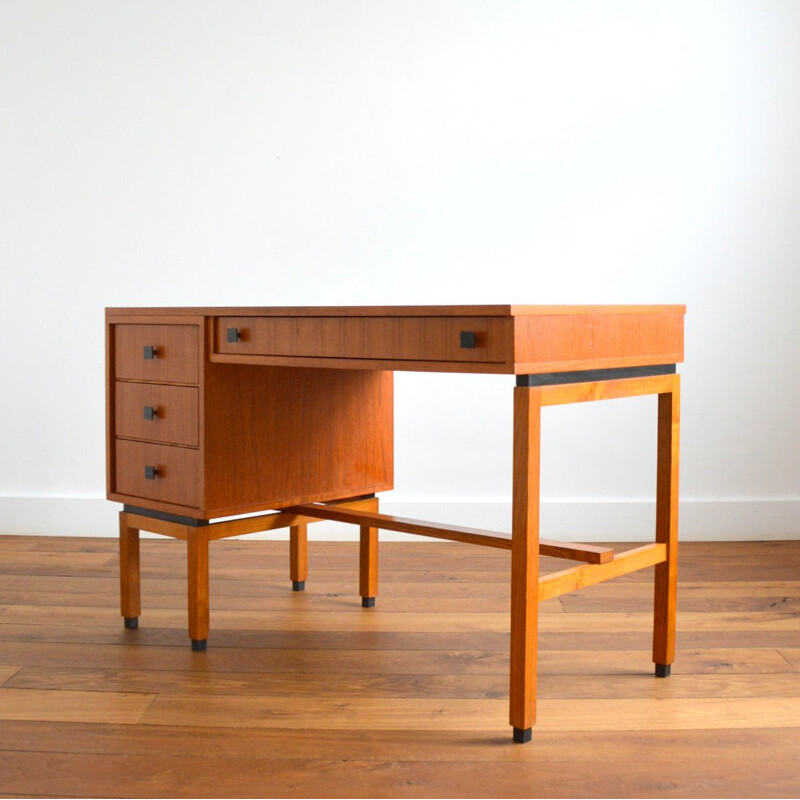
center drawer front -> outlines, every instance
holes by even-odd
[[[115,424],[117,436],[192,446],[198,446],[198,389],[193,387],[172,386],[157,384],[116,382],[115,391]]]
[[[117,439],[116,444],[116,493],[135,497],[156,500],[192,507],[199,507],[199,478],[200,450]]]
[[[199,330],[197,325],[114,324],[115,375],[119,379],[125,379],[180,383],[198,383]]]
[[[511,362],[512,337],[504,319],[477,317],[220,317],[215,319],[215,352],[223,354],[392,360],[478,362]]]

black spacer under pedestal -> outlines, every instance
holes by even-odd
[[[196,652],[201,652],[207,650],[207,639],[196,640],[192,638],[191,643],[192,650]]]
[[[304,591],[305,587],[305,581],[292,581],[292,590],[297,592]]]
[[[126,629],[134,630],[138,628],[138,617],[124,617],[124,625]]]
[[[658,662],[655,666],[655,675],[660,678],[666,678],[670,676],[671,670],[671,664],[658,664]]]
[[[532,735],[532,728],[521,729],[514,727],[513,730],[513,739],[514,743],[526,743],[531,741]]]
[[[376,597],[362,597],[362,607],[366,608],[370,608],[375,606],[376,601]]]

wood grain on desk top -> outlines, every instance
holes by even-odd
[[[106,316],[143,315],[155,314],[196,316],[215,315],[254,316],[494,316],[504,317],[527,316],[628,314],[685,314],[686,305],[456,305],[434,306],[416,305],[412,306],[373,306],[221,307],[134,307],[106,308]]]

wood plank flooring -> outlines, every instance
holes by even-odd
[[[307,592],[290,592],[288,542],[230,540],[211,545],[212,629],[207,653],[192,653],[186,631],[185,542],[142,540],[143,608],[139,631],[124,631],[118,612],[117,540],[0,536],[0,796],[235,797],[796,797],[800,794],[800,542],[683,543],[679,573],[678,656],[669,680],[654,679],[651,660],[652,568],[545,602],[540,614],[539,717],[530,745],[512,745],[507,721],[509,553],[453,543],[389,543],[382,545],[379,599],[375,609],[360,608],[356,543],[310,543]],[[543,558],[543,571],[562,569],[567,562]]]

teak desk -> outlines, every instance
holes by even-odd
[[[510,722],[515,742],[529,741],[535,716],[538,602],[655,564],[653,659],[658,677],[667,677],[674,657],[678,524],[679,380],[675,365],[683,360],[684,306],[503,306],[251,308],[107,308],[107,498],[126,504],[120,515],[121,610],[127,628],[137,628],[140,613],[139,530],[187,540],[189,633],[194,650],[205,651],[209,628],[208,548],[211,540],[289,526],[291,588],[303,591],[307,575],[307,525],[322,518],[360,525],[360,592],[365,609],[375,605],[378,581],[378,528],[511,550]],[[512,535],[379,515],[376,493],[393,488],[393,374],[395,370],[515,374]],[[655,542],[617,555],[609,548],[539,539],[540,416],[544,406],[649,394],[659,395]],[[539,578],[539,554],[577,560],[580,565]],[[216,521],[211,520],[267,510],[275,513]]]

